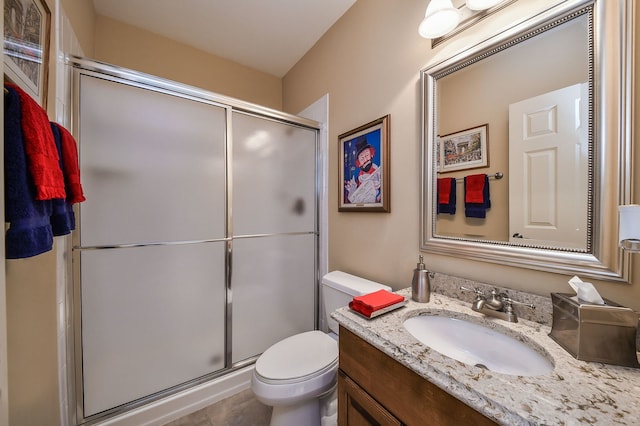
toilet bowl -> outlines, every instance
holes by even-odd
[[[310,331],[289,337],[273,345],[262,354],[257,361],[252,379],[252,389],[257,399],[267,405],[273,406],[271,426],[299,425],[313,425],[320,421],[320,397],[332,391],[336,384],[338,364],[338,349],[336,340],[321,331]]]
[[[346,304],[354,297],[382,289],[391,290],[390,287],[339,271],[334,271],[325,275],[321,281],[325,316],[329,325],[329,334],[317,330],[305,332],[291,336],[269,347],[257,360],[252,378],[252,389],[257,399],[264,404],[273,406],[270,426],[321,426],[321,399],[334,392],[337,381],[338,359],[338,324],[329,317],[330,313]]]

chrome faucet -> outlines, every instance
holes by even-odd
[[[489,316],[501,319],[510,322],[517,322],[518,320],[513,308],[513,304],[523,305],[535,310],[535,305],[516,301],[510,298],[504,293],[499,293],[494,289],[487,295],[482,291],[478,289],[471,289],[461,286],[460,289],[464,291],[469,291],[475,293],[476,297],[472,304],[472,310],[483,314]]]

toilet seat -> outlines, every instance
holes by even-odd
[[[287,338],[271,346],[259,357],[255,365],[255,373],[264,383],[277,384],[295,383],[305,381],[337,369],[338,361],[338,351],[337,342],[328,335],[318,330],[304,332]]]
[[[329,316],[331,312],[346,305],[354,297],[382,289],[392,288],[339,271],[334,271],[325,275],[322,280],[322,305],[330,334],[319,331],[304,332],[288,338],[271,346],[256,361],[251,379],[251,388],[257,400],[272,408],[271,426],[319,426],[326,423],[323,418],[320,407],[325,398],[335,398],[334,394],[337,387],[338,375],[338,335],[338,323]]]

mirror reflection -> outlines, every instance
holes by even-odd
[[[583,13],[575,17],[523,41],[514,43],[496,53],[489,52],[445,70],[435,77],[436,138],[434,146],[434,174],[437,179],[437,196],[433,198],[436,215],[434,235],[438,237],[500,242],[514,245],[587,252],[591,233],[590,184],[593,180],[593,136],[591,114],[593,80],[589,14]]]
[[[618,205],[631,204],[633,167],[631,112],[632,108],[635,18],[631,1],[564,0],[547,9],[533,9],[539,2],[514,2],[519,15],[529,18],[496,32],[489,27],[484,27],[478,42],[448,56],[444,48],[421,73],[423,101],[423,143],[421,225],[421,251],[524,268],[628,282],[631,275],[629,258],[618,246]],[[449,212],[452,195],[457,198],[455,214]],[[471,191],[471,200],[465,205],[465,186]],[[459,38],[451,44],[463,45],[465,41]]]

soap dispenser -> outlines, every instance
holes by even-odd
[[[430,272],[425,268],[425,264],[423,262],[423,256],[419,256],[419,261],[413,273],[412,286],[412,300],[422,303],[429,303],[431,290],[430,285]]]

